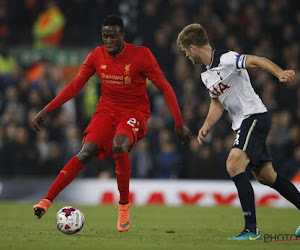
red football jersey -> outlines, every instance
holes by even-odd
[[[78,94],[90,77],[97,73],[101,81],[101,85],[102,93],[98,104],[97,105],[97,110],[102,110],[110,112],[117,112],[135,109],[141,111],[149,116],[150,114],[150,105],[146,88],[146,77],[161,90],[174,117],[176,126],[183,125],[183,121],[176,97],[172,88],[169,83],[165,78],[162,73],[155,58],[148,48],[143,46],[137,46],[124,42],[124,49],[120,54],[113,56],[108,53],[105,46],[98,47],[90,53],[81,68],[78,75],[63,89],[61,93],[50,102],[45,108],[50,112],[59,107],[64,103]]]

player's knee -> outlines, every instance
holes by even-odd
[[[227,171],[231,177],[233,177],[245,171],[246,167],[249,163],[249,159],[245,153],[243,151],[239,150],[233,149],[230,153],[226,162],[226,165]]]
[[[92,143],[90,144],[85,144],[81,151],[78,153],[77,157],[79,161],[85,164],[89,162],[95,155],[96,157],[96,155],[98,151],[98,146],[96,144],[92,144]]]
[[[233,177],[242,172],[243,171],[239,170],[241,169],[233,165],[227,165],[227,171],[231,178],[232,177]]]
[[[266,164],[268,165],[263,165],[262,168],[260,168],[252,170],[252,172],[254,176],[261,184],[269,186],[272,186],[276,180],[277,176],[277,174],[274,170],[272,165],[269,163]]]
[[[262,177],[258,177],[256,178],[259,182],[260,183],[264,185],[269,185],[268,181],[264,178]]]
[[[270,179],[264,176],[256,176],[256,178],[259,182],[260,183],[264,185],[271,186],[273,184]]]
[[[227,159],[226,166],[227,171],[230,176],[233,177],[238,174],[242,172],[243,172],[243,167],[239,163],[238,158],[237,158],[233,156],[234,157],[230,157]]]
[[[268,177],[269,176],[255,176],[256,178],[259,182],[260,183],[264,185],[271,186],[274,184],[274,180],[273,179]]]
[[[113,145],[112,151],[114,155],[117,154],[119,154],[124,153],[129,151],[129,146],[125,144],[121,144],[115,143]]]
[[[127,136],[120,134],[119,134],[114,138],[113,142],[112,151],[114,155],[117,154],[125,153],[129,151],[131,143],[130,144],[130,140]]]
[[[83,163],[87,163],[92,157],[90,152],[84,151],[80,152],[77,156],[78,160]]]

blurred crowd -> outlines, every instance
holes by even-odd
[[[229,116],[225,113],[207,138],[204,146],[200,147],[196,138],[207,114],[210,102],[208,92],[200,80],[201,66],[193,66],[176,45],[176,39],[180,30],[188,24],[196,22],[202,24],[206,29],[213,47],[266,57],[274,61],[284,69],[292,69],[296,71],[296,80],[290,84],[283,84],[270,74],[257,69],[249,71],[253,86],[271,113],[272,117],[272,127],[268,141],[269,148],[273,157],[275,169],[283,175],[291,179],[300,169],[300,80],[299,76],[300,36],[300,3],[296,0],[168,0],[124,0],[116,1],[94,0],[65,0],[57,3],[50,1],[57,8],[56,15],[60,15],[56,31],[61,35],[53,46],[84,48],[92,49],[96,46],[102,45],[100,25],[104,15],[115,14],[122,16],[125,22],[126,41],[139,45],[146,45],[151,49],[164,73],[174,89],[186,124],[194,134],[190,146],[183,148],[174,134],[174,124],[172,116],[161,93],[151,83],[147,83],[152,115],[147,125],[147,136],[140,141],[131,152],[132,170],[132,177],[143,178],[229,179],[225,165],[227,156],[232,146],[235,137]],[[37,49],[41,49],[40,43],[36,47],[37,39],[49,34],[50,30],[37,32],[37,21],[45,9],[49,7],[49,1],[26,0],[0,0],[0,176],[34,175],[39,176],[54,176],[81,149],[82,133],[91,118],[91,109],[83,108],[92,103],[91,90],[88,86],[78,96],[50,115],[38,133],[32,131],[29,124],[39,110],[55,97],[66,84],[61,67],[43,58],[30,65],[25,65],[11,55],[11,47],[32,46]],[[112,157],[102,162],[95,159],[81,171],[80,177],[114,177],[114,161]],[[97,98],[101,95],[99,78],[95,78]]]

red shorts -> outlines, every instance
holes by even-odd
[[[139,111],[125,112],[115,113],[101,112],[101,111],[93,114],[92,118],[84,133],[83,145],[86,142],[92,142],[98,145],[100,150],[97,156],[99,160],[103,160],[109,156],[112,152],[113,139],[117,134],[121,134],[125,135],[130,138],[131,146],[130,151],[136,142],[143,138],[146,133],[146,125],[148,116],[143,113]]]

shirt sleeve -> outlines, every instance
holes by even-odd
[[[171,111],[175,121],[175,125],[178,126],[183,125],[184,123],[178,103],[176,96],[173,89],[170,84],[164,76],[155,58],[149,49],[147,47],[146,53],[143,59],[144,60],[144,64],[143,73],[163,94],[167,103],[167,104]]]
[[[77,75],[54,99],[46,106],[45,107],[49,113],[53,111],[77,95],[85,85],[91,76],[93,76],[96,70],[95,70],[93,58],[93,53],[90,53],[81,67],[78,74]]]
[[[221,63],[234,72],[237,72],[241,70],[246,69],[246,62],[247,54],[238,54],[237,52],[229,51],[222,59]]]

